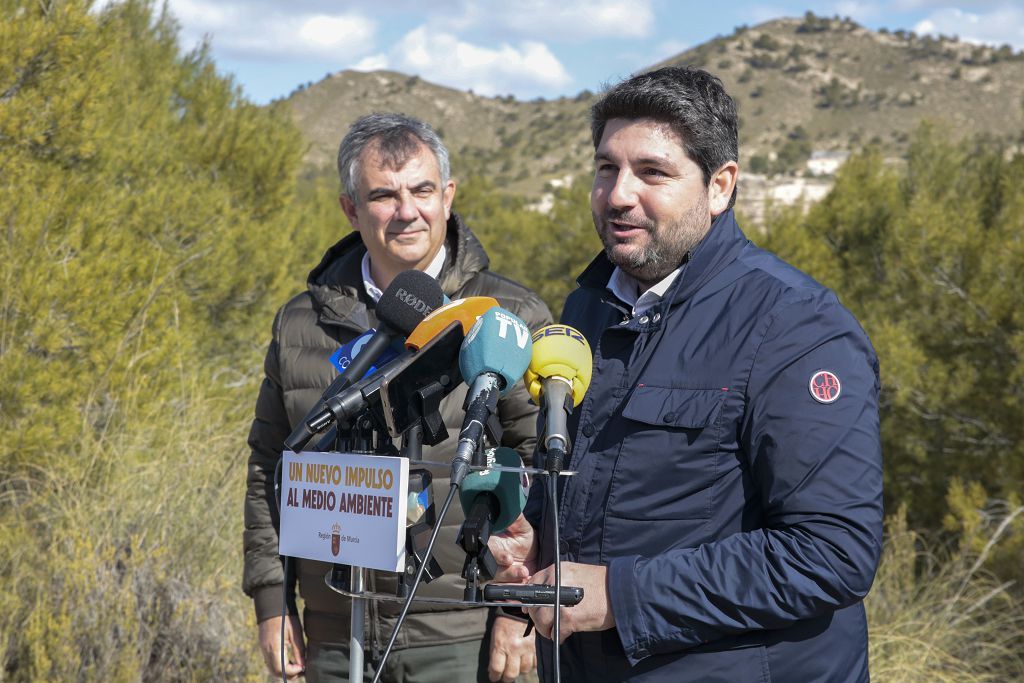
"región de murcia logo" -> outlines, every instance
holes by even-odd
[[[331,549],[332,555],[336,556],[340,553],[341,537],[341,525],[336,522],[331,526]]]

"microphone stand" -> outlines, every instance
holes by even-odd
[[[365,591],[365,567],[349,566],[349,591],[354,594],[351,599],[349,653],[349,681],[357,681],[362,680],[362,673],[364,666],[364,648],[365,626],[364,599],[356,597]],[[340,453],[349,452],[353,440],[348,425],[338,424],[335,450]]]
[[[382,674],[386,660],[392,650],[400,629],[406,618],[429,562],[425,560],[419,568],[389,640],[374,676],[373,683],[378,683]],[[425,551],[425,557],[428,561],[432,556],[433,547],[443,523],[445,517],[458,489],[458,485],[453,483],[439,513],[437,524],[433,529]]]
[[[373,683],[378,683],[386,661],[392,650],[400,629],[404,622],[432,558],[433,548],[449,509],[464,479],[469,474],[471,461],[480,461],[482,457],[480,444],[477,449],[468,455],[463,448],[458,452],[451,465],[450,488],[447,496],[439,512],[436,524],[432,531],[424,553],[424,559],[417,571],[378,667]],[[488,417],[481,426],[490,431],[490,436],[494,436],[494,429],[498,430],[498,438],[500,438],[500,424]],[[423,430],[410,430],[409,437],[415,442],[418,438],[422,438]],[[418,452],[420,444],[412,443],[413,452]],[[556,603],[560,594],[556,593]]]
[[[353,594],[351,608],[349,654],[349,681],[361,681],[365,658],[365,605],[368,600],[357,596],[365,592],[366,570],[363,566],[350,566],[349,592]],[[350,428],[346,425],[338,425],[336,450],[341,453],[348,452],[370,454],[385,454],[389,452],[390,442],[386,435],[378,433],[374,427],[367,410],[355,419],[355,424]]]
[[[555,579],[555,595],[560,597],[562,588],[561,573],[561,560],[558,494],[558,478],[564,466],[569,445],[567,434],[559,433],[553,426],[558,423],[564,424],[565,420],[555,420],[554,416],[546,415],[546,432],[545,445],[546,451],[545,466],[548,483],[548,494],[552,508]],[[571,415],[573,408],[573,398],[571,388],[566,382],[556,380],[549,385],[548,390],[556,397],[562,395],[561,406],[555,401],[549,403],[548,412],[555,408]],[[560,683],[560,605],[556,600],[553,617],[552,644],[554,675],[555,683]]]
[[[561,448],[560,454],[553,456],[554,449],[548,448],[547,469],[548,491],[552,506],[553,528],[553,541],[555,553],[555,595],[560,597],[562,584],[561,575],[561,555],[559,534],[558,487],[558,478],[564,456],[564,447]],[[555,682],[560,681],[560,604],[554,606],[552,639]]]

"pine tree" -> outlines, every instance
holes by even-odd
[[[941,132],[925,125],[914,137],[904,168],[887,167],[873,151],[851,159],[838,174],[832,193],[803,218],[792,211],[770,223],[766,244],[831,287],[860,319],[879,353],[882,376],[883,441],[888,506],[907,502],[913,521],[937,528],[944,515],[943,495],[954,478],[980,483],[992,496],[1010,498],[1024,483],[1024,291],[1024,156],[1007,157],[999,146],[983,139],[954,144]]]

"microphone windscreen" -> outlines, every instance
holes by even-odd
[[[540,329],[533,336],[533,344],[532,357],[523,378],[531,398],[539,404],[542,391],[544,378],[559,377],[569,380],[572,386],[573,403],[575,407],[581,403],[591,381],[593,366],[592,352],[586,338],[574,328],[559,324],[553,324]]]
[[[460,489],[460,501],[465,513],[469,514],[473,504],[478,495],[489,494],[495,498],[497,515],[492,525],[492,533],[500,533],[509,527],[518,517],[524,508],[526,500],[525,481],[525,473],[513,471],[483,470],[469,473],[465,478]],[[518,468],[522,466],[518,453],[513,449],[506,447],[485,450],[488,466],[499,465]]]
[[[408,335],[428,315],[443,304],[444,295],[438,282],[424,272],[416,270],[407,270],[398,274],[383,293],[376,306],[376,315],[380,321],[403,335]]]
[[[408,334],[405,343],[406,348],[417,350],[423,346],[445,329],[453,322],[457,321],[461,323],[464,336],[468,333],[479,317],[491,308],[498,306],[498,302],[493,297],[476,296],[456,300],[435,310],[420,322],[413,331]]]
[[[493,373],[502,377],[504,381],[500,391],[502,396],[506,395],[523,375],[530,362],[532,350],[532,342],[529,330],[524,322],[512,313],[499,307],[492,307],[471,328],[462,345],[459,357],[459,367],[465,381],[470,384],[483,373]]]

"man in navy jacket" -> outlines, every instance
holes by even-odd
[[[561,612],[561,677],[576,681],[868,681],[867,626],[862,601],[872,582],[881,550],[882,517],[877,358],[864,331],[829,289],[746,240],[732,215],[738,168],[736,106],[717,78],[699,69],[666,68],[631,78],[610,89],[591,109],[596,171],[591,197],[594,222],[605,248],[578,279],[580,286],[567,300],[562,321],[583,331],[594,352],[593,381],[569,426],[574,439],[568,468],[578,474],[560,478],[558,509],[563,584],[584,587],[584,601]],[[499,579],[554,584],[551,506],[539,481],[533,488],[524,517],[491,544],[502,570]],[[540,636],[552,638],[552,610],[530,609]],[[553,678],[551,646],[541,646],[543,677]]]

